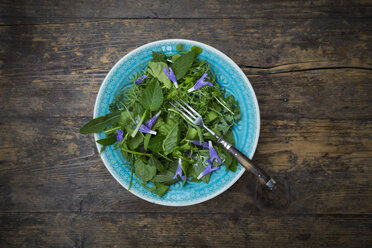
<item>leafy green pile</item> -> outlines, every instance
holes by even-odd
[[[139,85],[133,81],[133,86],[122,90],[116,97],[114,101],[109,107],[110,114],[93,119],[83,126],[79,131],[83,134],[105,132],[106,138],[96,141],[103,146],[102,151],[107,146],[114,145],[112,149],[120,149],[122,155],[128,162],[132,175],[129,188],[132,183],[133,177],[144,187],[157,195],[161,196],[169,190],[169,186],[179,180],[208,183],[210,179],[210,174],[204,175],[199,181],[198,176],[208,164],[209,154],[208,149],[193,144],[189,140],[199,140],[201,144],[209,140],[216,142],[215,138],[206,131],[199,127],[192,124],[184,119],[168,102],[172,99],[177,99],[177,95],[197,110],[202,116],[206,125],[219,135],[224,137],[226,141],[233,144],[234,140],[230,129],[241,117],[239,106],[232,95],[228,95],[225,91],[221,91],[216,81],[215,75],[207,61],[198,59],[198,54],[202,52],[201,48],[195,46],[189,51],[183,51],[181,44],[177,48],[179,53],[171,55],[166,55],[162,52],[152,52],[152,59],[143,73],[134,79],[146,77]],[[225,165],[227,170],[235,171],[237,167],[236,161],[222,147],[214,146],[220,158]],[[156,122],[151,129],[157,133],[156,135],[140,132],[140,126],[160,111],[160,115]],[[207,72],[206,81],[213,83],[213,87],[206,85],[191,93],[187,91]],[[177,88],[162,70],[169,67],[173,69],[179,87]],[[174,178],[180,157],[182,162],[182,171],[185,178]],[[217,166],[218,162],[214,161],[212,166]],[[121,132],[122,139],[118,137]]]

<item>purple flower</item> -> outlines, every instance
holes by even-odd
[[[179,160],[178,167],[174,176],[173,179],[176,179],[178,175],[179,176],[180,176],[183,181],[185,178],[185,176],[182,176],[182,171],[183,173],[182,168],[182,161],[180,157]]]
[[[144,75],[135,80],[136,85],[137,84],[140,84],[146,77],[147,79],[147,75]]]
[[[122,141],[123,137],[123,131],[119,129],[116,130],[117,134],[117,141],[120,142]]]
[[[149,133],[155,135],[157,134],[157,132],[152,130],[146,126],[147,125],[142,124],[139,129],[140,132],[145,133]],[[134,122],[138,123],[138,119]],[[133,128],[135,129],[136,127],[134,124]]]
[[[204,142],[202,145],[199,140],[187,140],[194,144],[199,146],[203,146],[205,148],[209,149],[209,145],[208,142]]]
[[[219,169],[220,168],[219,166],[212,168],[212,162],[208,160],[208,166],[206,167],[205,168],[199,175],[197,178],[197,179],[201,180],[199,179],[206,175],[214,171]]]
[[[189,93],[194,91],[206,85],[213,86],[213,84],[209,82],[203,80],[209,75],[206,72],[195,84],[193,87],[188,90]]]
[[[145,124],[150,130],[156,122],[161,113],[161,111],[158,112],[158,113],[148,120]]]
[[[171,67],[169,67],[169,73],[166,67],[165,68],[164,66],[163,71],[174,84],[176,88],[178,88],[178,84],[177,82],[176,77]]]
[[[209,146],[210,159],[211,163],[213,163],[214,159],[217,159],[221,164],[222,162],[217,153],[212,144],[212,141],[210,141],[208,142]]]

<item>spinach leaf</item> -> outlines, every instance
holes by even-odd
[[[135,137],[134,138],[130,138],[128,142],[128,144],[131,150],[134,150],[138,148],[141,143],[142,143],[144,139],[141,133],[137,133]]]
[[[162,145],[165,138],[165,136],[161,135],[156,135],[155,137],[151,138],[151,140],[149,142],[148,148],[153,152],[155,153],[163,151],[163,149]]]
[[[183,50],[183,48],[182,44],[178,44],[176,47],[176,50],[179,51]]]
[[[141,103],[144,108],[151,111],[155,111],[158,110],[163,102],[163,94],[162,89],[159,84],[155,81],[151,81],[143,92],[142,99]]]
[[[117,136],[113,135],[108,137],[107,137],[103,139],[102,139],[95,141],[99,144],[104,145],[102,146],[107,146],[111,145],[115,143],[117,139]]]
[[[168,185],[170,185],[177,181],[176,179],[173,179],[174,175],[175,174],[170,171],[169,170],[164,173],[160,174],[158,174],[151,180],[154,182],[162,183]]]
[[[178,80],[184,77],[189,70],[193,63],[195,59],[196,54],[192,51],[191,51],[182,55],[176,60],[172,66],[172,68],[176,76],[177,81]]]
[[[196,129],[195,128],[191,128],[191,127],[187,130],[186,137],[187,139],[191,140],[195,139],[196,135],[198,134]]]
[[[150,191],[160,196],[161,197],[167,192],[169,188],[168,186],[161,183],[154,183],[153,187],[149,189],[151,190]]]
[[[165,52],[160,51],[162,52],[157,52],[153,51],[152,54],[152,60],[150,61],[155,62],[160,62],[167,63],[166,56],[164,53]]]
[[[109,125],[118,121],[120,117],[120,111],[115,111],[113,112],[108,114],[104,116],[99,117],[92,120],[91,120],[83,126],[80,130],[80,132],[81,134],[98,133],[102,131]]]
[[[194,46],[191,48],[191,51],[195,52],[196,55],[200,54],[201,52],[202,54],[202,49],[200,47]]]
[[[174,151],[174,150],[177,146],[179,141],[179,136],[180,136],[178,123],[175,123],[170,129],[168,133],[168,134],[164,140],[163,145],[163,149],[166,155],[167,154],[168,154]]]
[[[165,66],[168,70],[168,67],[166,63],[160,62],[149,62],[148,69],[147,67],[147,72],[164,84],[165,87],[169,89],[171,88],[172,84],[172,83],[166,74],[164,73],[163,69]]]
[[[135,165],[135,170],[134,170],[136,174],[143,182],[147,182],[153,178],[156,174],[156,167],[152,165],[146,164],[141,160],[139,159],[138,158],[135,162],[134,167]]]
[[[151,139],[151,134],[147,133],[145,136],[144,143],[144,150],[147,151],[150,139]]]
[[[149,160],[149,164],[156,167],[156,169],[160,172],[164,172],[166,171],[166,167],[157,159],[155,157],[151,157]]]
[[[217,112],[212,111],[208,113],[207,116],[207,121],[210,122],[214,120],[220,116],[216,113]]]

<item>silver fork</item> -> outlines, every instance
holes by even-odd
[[[264,170],[257,166],[252,164],[250,159],[241,152],[236,148],[227,142],[221,137],[217,135],[214,131],[210,129],[204,124],[202,116],[189,105],[184,101],[177,95],[179,101],[173,99],[173,102],[169,102],[174,108],[188,120],[195,125],[203,127],[205,129],[216,138],[218,143],[224,147],[237,161],[239,163],[248,170],[258,177],[261,182],[265,184],[271,190],[275,187],[276,181],[270,177]]]

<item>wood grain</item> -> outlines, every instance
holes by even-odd
[[[0,247],[7,247],[150,247],[198,246],[205,247],[367,247],[370,243],[372,204],[372,97],[372,37],[370,25],[372,5],[369,1],[213,1],[189,1],[188,5],[167,1],[0,1],[0,166]],[[150,41],[174,37],[192,39],[212,45],[229,56],[240,66],[251,82],[259,101],[261,116],[261,130],[259,143],[253,162],[266,170],[284,185],[284,204],[278,205],[248,172],[225,193],[204,203],[188,207],[173,208],[151,204],[136,197],[120,186],[111,176],[98,156],[92,137],[78,134],[79,129],[92,115],[94,102],[99,88],[108,71],[119,59],[133,49]]]
[[[70,213],[26,214],[12,214],[0,219],[0,233],[4,233],[4,239],[0,241],[0,246],[7,246],[11,245],[20,246],[27,244],[31,246],[76,247],[90,247],[99,245],[101,247],[214,247],[296,247],[300,246],[333,247],[342,247],[347,243],[349,247],[368,247],[372,239],[369,233],[372,222],[368,216],[289,216],[258,216],[242,214],[144,214],[110,213],[80,214]],[[7,226],[2,225],[6,222]]]
[[[251,19],[256,18],[275,19],[279,18],[302,19],[320,18],[324,19],[344,17],[345,18],[360,18],[371,17],[372,11],[372,7],[370,1],[332,1],[318,0],[309,2],[307,1],[278,1],[272,0],[263,2],[261,1],[243,1],[213,0],[199,1],[193,0],[182,3],[182,2],[151,0],[139,1],[132,0],[126,1],[99,0],[88,1],[77,1],[67,0],[62,2],[54,0],[50,1],[45,0],[17,1],[6,0],[1,2],[0,8],[1,22],[3,25],[26,24],[62,23],[81,22],[96,20],[119,19],[192,19],[200,18],[205,19]]]
[[[223,212],[241,211],[245,212],[308,213],[312,214],[331,213],[343,214],[358,213],[370,213],[372,192],[370,186],[370,174],[371,122],[366,130],[362,122],[354,122],[355,129],[345,133],[346,128],[351,126],[350,121],[332,123],[319,120],[281,121],[263,120],[260,143],[253,161],[287,184],[289,207],[277,209],[271,204],[266,204],[256,193],[257,187],[255,178],[249,174],[244,175],[227,193],[205,203],[182,209],[182,211],[191,211],[202,212],[208,211]],[[132,212],[165,211],[181,211],[180,209],[161,207],[154,209],[152,204],[147,203],[130,194],[113,179],[99,159],[92,137],[82,137],[76,132],[83,122],[68,118],[49,118],[38,124],[26,118],[21,120],[11,120],[12,125],[23,128],[13,129],[9,126],[2,125],[1,130],[10,130],[16,137],[26,136],[15,143],[13,140],[5,141],[7,145],[0,150],[2,159],[1,180],[6,186],[0,193],[0,211],[12,212],[89,211],[120,211],[124,209]],[[55,126],[52,137],[43,130],[50,126]],[[228,200],[232,205],[222,204]],[[4,131],[0,134],[6,137]],[[96,193],[103,190],[103,194]]]
[[[91,73],[102,69],[106,71],[125,54],[137,47],[151,41],[168,38],[184,38],[197,40],[211,45],[232,57],[237,64],[244,68],[256,68],[261,73],[286,72],[295,70],[334,69],[345,69],[350,68],[370,70],[372,63],[371,45],[368,41],[370,33],[370,25],[362,19],[345,19],[339,18],[299,20],[295,19],[275,19],[269,20],[260,18],[248,21],[237,19],[222,19],[214,20],[194,19],[180,20],[176,19],[164,20],[115,20],[84,23],[41,25],[0,26],[1,60],[2,74],[10,78],[25,76],[39,78],[52,73],[57,76],[75,73],[79,71]],[[219,26],[217,30],[213,30],[215,26]]]

